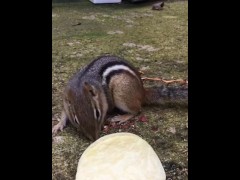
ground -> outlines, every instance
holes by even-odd
[[[68,80],[76,71],[96,57],[103,54],[112,54],[125,58],[141,70],[149,77],[161,77],[167,79],[187,78],[188,74],[188,1],[184,1],[166,2],[163,11],[155,11],[151,10],[151,5],[155,2],[133,4],[126,2],[119,4],[107,4],[95,5],[87,0],[83,0],[77,3],[54,3],[52,11],[52,111],[54,119],[59,118],[61,113],[62,103],[62,92]],[[107,132],[102,132],[101,136],[110,133],[122,131],[126,131],[134,133],[140,136],[148,142],[156,152],[160,159],[166,172],[167,180],[173,179],[188,179],[188,107],[177,106],[152,106],[144,107],[142,114],[131,120],[131,127],[117,126],[111,129]],[[78,161],[83,151],[92,143],[80,135],[72,126],[68,126],[63,132],[59,133],[53,138],[52,149],[52,180],[71,180],[75,178]],[[156,81],[145,85],[157,85]],[[54,125],[58,121],[53,121]]]

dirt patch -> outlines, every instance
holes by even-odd
[[[115,31],[109,31],[106,33],[110,35],[119,34],[123,34],[124,32],[117,30]]]

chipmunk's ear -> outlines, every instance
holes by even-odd
[[[88,82],[84,82],[84,86],[83,84],[84,88],[84,90],[85,90],[92,96],[96,96],[97,94],[97,92],[94,86],[90,85]]]

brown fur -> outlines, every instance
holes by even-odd
[[[111,78],[110,85],[109,83],[110,90],[112,93],[114,103],[116,107],[125,112],[133,114],[136,114],[141,111],[141,106],[144,100],[144,89],[142,83],[137,80],[134,76],[129,73],[125,72],[122,73]]]

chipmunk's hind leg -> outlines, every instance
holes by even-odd
[[[110,84],[110,88],[112,92],[114,104],[117,108],[124,112],[126,112],[126,114],[113,117],[111,121],[113,122],[117,122],[121,123],[125,122],[130,119],[136,115],[140,112],[144,97],[144,90],[142,84],[136,78],[131,75],[125,74],[123,73],[112,77]]]

